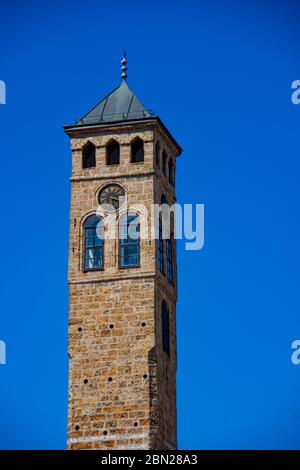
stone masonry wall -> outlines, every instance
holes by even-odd
[[[165,274],[158,272],[156,262],[156,240],[141,240],[141,261],[139,267],[123,269],[119,268],[118,240],[105,240],[104,270],[83,272],[83,224],[86,218],[97,211],[99,190],[111,182],[119,184],[125,188],[129,205],[143,203],[149,210],[153,202],[159,203],[162,191],[171,203],[174,199],[174,191],[167,179],[155,165],[154,147],[158,138],[175,163],[174,149],[161,131],[148,128],[114,128],[103,131],[78,131],[71,139],[73,161],[70,221],[69,268],[69,392],[68,447],[74,449],[159,449],[176,448],[176,297],[177,293],[176,272],[176,248],[174,243],[174,285],[170,285]],[[170,313],[171,357],[162,351],[161,303],[164,298],[168,302]],[[120,142],[120,165],[107,167],[105,145],[112,137]],[[130,163],[130,143],[137,135],[144,140],[145,163]],[[89,140],[97,146],[95,168],[82,170],[82,149]]]
[[[103,283],[96,283],[72,285],[70,291],[69,351],[70,355],[69,422],[69,448],[75,449],[92,448],[104,449],[123,448],[131,448],[146,449],[150,447],[149,371],[148,354],[155,344],[154,323],[154,280],[150,278],[138,280],[134,279]]]

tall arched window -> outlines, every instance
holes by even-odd
[[[171,158],[170,158],[168,166],[169,183],[173,186],[174,186],[174,166]]]
[[[162,194],[161,199],[161,210],[163,221],[163,238],[165,239],[168,235],[170,232],[170,224],[171,218],[170,218],[172,214],[170,212],[170,207],[166,197],[164,194]]]
[[[162,170],[164,175],[166,176],[167,172],[167,156],[165,151],[163,151],[162,156]]]
[[[144,160],[144,144],[142,140],[138,137],[131,143],[131,162],[136,163],[143,162]]]
[[[114,140],[113,140],[109,142],[106,148],[106,159],[107,165],[118,165],[120,162],[120,146],[118,142]]]
[[[140,265],[140,223],[139,216],[135,213],[129,213],[121,216],[120,220],[119,253],[119,263],[120,267],[136,267]]]
[[[84,227],[84,271],[90,270],[103,269],[104,267],[104,230],[103,219],[94,215],[92,215],[85,220]]]
[[[163,299],[162,306],[162,339],[163,351],[165,351],[169,356],[170,354],[170,335],[169,314],[169,309],[167,304]]]
[[[172,239],[170,238],[169,237],[166,241],[166,251],[167,271],[167,276],[168,280],[172,285],[173,283],[173,260],[172,243]]]
[[[157,264],[159,268],[162,273],[164,272],[164,262],[163,243],[162,223],[162,221],[163,220],[159,219],[158,233],[157,250]]]
[[[89,142],[84,146],[82,154],[82,167],[83,169],[95,167],[96,165],[96,147],[90,142]]]
[[[155,148],[155,155],[156,167],[159,168],[160,168],[160,145],[158,141]]]

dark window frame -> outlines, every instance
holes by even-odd
[[[166,255],[167,273],[167,277],[168,281],[172,284],[174,283],[174,272],[173,253],[173,247],[172,238],[168,238],[166,241]]]
[[[161,218],[159,218],[158,225],[158,231],[157,250],[157,263],[161,273],[164,273],[164,253],[163,232],[162,222]]]
[[[100,271],[104,270],[104,255],[105,251],[104,242],[104,235],[102,239],[98,237],[96,232],[98,223],[104,219],[93,214],[86,219],[83,225],[83,272],[94,271]],[[88,253],[89,250],[96,250],[97,248],[100,252],[100,256],[94,257],[90,259],[95,260],[101,260],[101,264],[97,266],[93,266],[91,267],[87,265],[89,261],[89,254]],[[89,226],[87,225],[92,221],[90,219],[97,220],[97,222]],[[86,241],[93,239],[93,243]],[[103,228],[104,231],[104,225]],[[99,242],[96,241],[99,240]]]
[[[140,267],[140,255],[141,257],[140,250],[141,252],[140,245],[140,236],[136,239],[130,239],[128,232],[130,225],[132,226],[132,221],[137,218],[137,222],[134,225],[139,227],[140,232],[140,219],[138,214],[134,213],[123,214],[120,218],[119,233],[119,269],[126,269]],[[133,258],[137,257],[136,263],[124,263],[125,259]],[[126,226],[126,238],[122,238],[122,228]],[[136,253],[130,253],[131,247],[137,247]],[[127,249],[130,252],[127,255],[122,254],[122,251],[125,251]],[[123,222],[124,218],[126,221],[125,223]]]

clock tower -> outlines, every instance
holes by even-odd
[[[157,236],[153,236],[153,230],[149,230],[148,236],[142,236],[144,222],[153,224],[152,209],[154,204],[166,203],[171,206],[175,201],[175,179],[176,157],[182,152],[180,147],[157,115],[145,108],[127,85],[127,62],[124,55],[122,62],[122,83],[75,124],[64,128],[71,141],[72,158],[69,261],[68,279],[69,285],[69,392],[68,415],[68,449],[177,449],[176,418],[176,309],[177,292],[176,247],[174,236],[174,221],[171,216],[171,230],[166,239],[163,235],[163,216],[157,215]],[[107,223],[112,214],[117,222],[117,229],[114,236],[107,236],[111,232]],[[145,208],[146,217],[142,217],[140,207]]]

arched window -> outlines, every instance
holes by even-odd
[[[90,270],[103,269],[104,267],[104,230],[103,219],[94,215],[92,215],[85,220],[84,227],[84,271]]]
[[[168,166],[169,183],[173,186],[174,186],[174,166],[171,158],[170,158]]]
[[[120,221],[119,260],[120,267],[135,267],[140,265],[140,223],[139,216],[134,213],[128,213],[121,216]]]
[[[89,142],[84,146],[82,154],[82,167],[83,169],[95,167],[96,165],[96,147],[90,142]]]
[[[168,280],[172,285],[173,283],[173,260],[172,243],[172,239],[170,238],[169,237],[166,241],[166,251],[167,271],[167,276]]]
[[[164,272],[164,262],[163,243],[162,223],[162,221],[163,220],[159,219],[158,233],[157,252],[157,264],[159,268],[162,273]]]
[[[159,168],[160,168],[160,145],[158,141],[155,148],[155,155],[156,167]]]
[[[162,240],[166,240],[170,237],[170,233],[173,232],[174,220],[174,207],[170,207],[169,203],[164,193],[161,195],[160,208],[160,212],[162,215]]]
[[[162,156],[162,170],[164,175],[166,176],[167,170],[167,156],[165,151],[163,151]]]
[[[170,221],[170,217],[171,213],[170,212],[170,207],[166,197],[164,194],[162,194],[161,199],[161,210],[164,224],[165,224],[163,228],[164,236],[165,239],[168,233],[170,233],[170,229],[169,225]]]
[[[143,162],[144,160],[144,145],[143,141],[139,138],[136,138],[131,144],[131,162],[136,163]]]
[[[170,354],[170,335],[169,314],[169,309],[167,304],[164,300],[162,303],[162,339],[163,351],[165,351],[169,356]]]
[[[107,145],[106,150],[106,159],[107,165],[118,165],[120,162],[120,146],[118,142],[114,140],[113,140]]]

